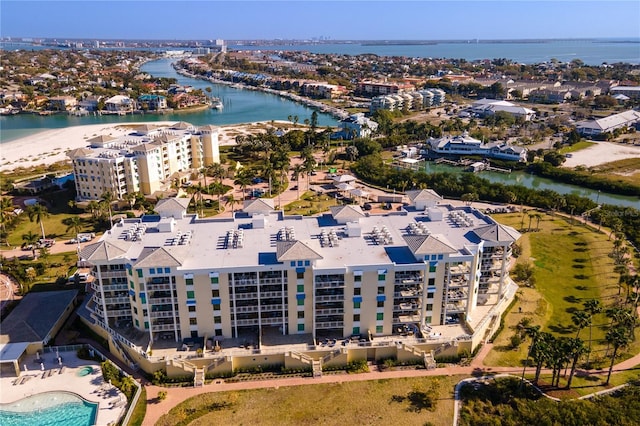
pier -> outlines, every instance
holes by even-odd
[[[474,162],[473,160],[467,159],[452,160],[444,158],[439,158],[434,161],[435,164],[445,164],[457,167],[465,167],[467,171],[477,172],[484,171],[492,171],[502,173],[511,173],[512,170],[510,169],[503,168],[491,166],[488,161],[480,162]]]

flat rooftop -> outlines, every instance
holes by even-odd
[[[416,226],[453,248],[453,255],[471,254],[466,248],[474,249],[480,240],[472,230],[495,223],[492,219],[471,208],[456,208],[446,205],[440,205],[435,208],[443,220],[431,220],[430,216],[437,218],[438,214],[408,209],[379,215],[365,213],[353,219],[360,221],[357,225],[338,224],[330,212],[314,217],[286,216],[279,212],[265,212],[259,226],[255,222],[256,218],[240,212],[234,219],[197,219],[193,214],[176,220],[170,232],[160,232],[159,228],[170,219],[157,216],[140,219],[125,219],[103,235],[100,241],[108,243],[121,255],[143,266],[167,266],[173,264],[184,270],[238,268],[280,264],[277,254],[277,244],[283,232],[287,233],[291,240],[300,241],[310,250],[309,255],[317,254],[316,269],[337,269],[355,266],[404,264],[419,263],[413,255],[404,237],[414,233]],[[229,232],[240,232],[243,237],[240,244],[229,244]],[[386,232],[386,242],[377,241],[373,236],[376,230]],[[335,234],[335,238],[330,245],[321,236]],[[155,260],[145,263],[141,260],[154,256]],[[453,216],[464,217],[464,221],[454,219]],[[82,251],[86,258],[94,254]],[[355,233],[347,228],[352,226],[356,228]]]

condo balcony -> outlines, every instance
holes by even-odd
[[[174,284],[166,283],[151,284],[147,283],[146,286],[147,291],[170,291],[176,288]]]
[[[324,329],[339,328],[343,328],[344,326],[344,322],[342,321],[329,321],[327,322],[316,322],[316,329]]]
[[[415,313],[415,314],[406,315],[402,315],[398,316],[397,321],[399,323],[416,323],[420,322],[421,317],[420,314]]]
[[[108,304],[129,303],[129,296],[123,297],[124,296],[116,297],[106,297],[105,295],[104,301],[107,305]]]
[[[417,311],[421,309],[421,304],[419,303],[399,303],[401,304],[394,305],[394,311]]]
[[[316,302],[335,301],[343,301],[344,299],[344,295],[332,295],[328,296],[316,296],[315,299]]]
[[[177,302],[177,300],[175,299],[165,297],[159,298],[150,298],[152,297],[148,298],[148,303],[152,305],[165,304],[169,304]]]
[[[316,280],[314,285],[316,289],[338,288],[340,288],[344,287],[344,281],[320,281]]]
[[[101,279],[122,278],[126,278],[127,276],[127,271],[125,270],[110,270],[108,271],[101,271],[99,274]],[[92,272],[93,275],[97,277],[99,273],[95,272]]]
[[[173,318],[175,314],[171,311],[152,311],[150,314],[150,318],[154,319],[155,318]]]
[[[344,313],[344,309],[340,308],[333,308],[329,309],[316,309],[315,313],[316,313],[317,316],[322,315],[343,315]]]
[[[167,331],[174,331],[178,325],[170,324],[161,324],[157,325],[151,325],[151,328],[152,332]]]
[[[128,290],[128,284],[124,283],[120,284],[114,284],[104,285],[100,286],[95,280],[91,285],[93,290],[99,292],[101,287],[104,292],[119,291],[124,291]]]
[[[447,292],[447,299],[450,300],[466,300],[468,296],[468,292],[467,291],[459,290],[450,290],[448,291]]]

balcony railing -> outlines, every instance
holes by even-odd
[[[147,291],[170,291],[174,289],[176,285],[172,284],[166,284],[162,283],[164,284],[148,284],[146,285]]]
[[[316,309],[316,315],[327,315],[334,314],[343,315],[344,313],[344,309],[342,308],[334,308],[332,309]]]
[[[174,316],[173,312],[171,311],[153,311],[150,313],[150,317],[153,318],[173,318]]]
[[[103,278],[109,278],[107,279],[116,278],[126,278],[127,276],[127,271],[125,270],[119,270],[115,271],[110,271],[100,272],[100,277]],[[95,272],[91,274],[95,276],[97,277],[98,274],[99,273]]]
[[[130,301],[128,296],[124,297],[104,297],[106,298],[104,300],[106,304],[125,303],[127,303]]]
[[[319,289],[334,288],[339,288],[344,287],[344,282],[342,281],[316,281],[315,284],[315,288]]]
[[[148,298],[148,302],[150,305],[163,304],[171,304],[176,302],[178,301],[171,298],[165,298],[167,297],[163,298]]]
[[[151,330],[155,332],[158,331],[174,331],[176,327],[176,325],[172,324],[159,324],[157,325],[151,325]]]
[[[329,296],[317,296],[315,297],[315,301],[319,302],[332,301],[344,301],[345,299],[344,295],[331,295]]]
[[[339,328],[343,328],[344,326],[344,322],[342,321],[333,321],[329,322],[320,322],[316,323],[316,328],[319,329]]]

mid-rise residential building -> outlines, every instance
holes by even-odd
[[[220,161],[218,135],[218,129],[212,125],[195,127],[188,123],[180,122],[168,127],[159,127],[152,125],[141,125],[131,134],[117,138],[107,135],[100,135],[88,140],[90,147],[71,150],[67,154],[72,160],[78,200],[97,200],[106,192],[110,192],[117,199],[123,199],[126,194],[140,192],[145,195],[150,195],[170,185],[174,174],[202,168]]]
[[[368,96],[372,97],[382,95],[394,94],[411,91],[415,91],[415,86],[409,83],[399,82],[382,82],[365,80],[357,83],[356,90],[356,94],[364,96]]]
[[[333,206],[329,212],[316,217],[288,216],[273,209],[273,199],[248,200],[232,219],[203,219],[186,214],[187,198],[162,199],[155,208],[157,215],[121,220],[96,243],[85,247],[79,254],[82,262],[93,269],[93,295],[86,305],[92,322],[111,338],[126,343],[125,350],[146,354],[162,341],[181,342],[186,339],[213,339],[226,342],[254,342],[260,354],[263,336],[278,335],[282,338],[306,338],[312,347],[322,339],[355,335],[370,339],[392,339],[394,345],[410,334],[416,345],[445,344],[455,351],[459,343],[471,351],[499,321],[499,311],[516,291],[508,276],[511,246],[521,234],[474,209],[441,205],[442,198],[430,189],[407,192],[411,204],[400,211],[381,215],[365,214],[358,205]],[[135,333],[137,341],[124,339],[123,334]],[[429,350],[422,348],[411,353],[420,354]],[[162,366],[171,364],[165,355]]]
[[[445,100],[445,93],[442,89],[434,88],[421,89],[422,90],[382,96],[378,96],[372,99],[370,106],[370,110],[372,113],[380,109],[384,109],[392,111],[399,110],[422,110],[428,108],[442,105]]]
[[[334,132],[334,137],[343,139],[364,138],[370,137],[372,133],[376,131],[378,127],[378,123],[364,116],[364,113],[355,113],[344,119],[339,122],[340,131],[335,133]]]
[[[523,162],[527,162],[527,149],[523,147],[515,146],[509,144],[505,142],[495,142],[487,143],[469,136],[468,132],[465,132],[461,135],[447,135],[440,138],[428,138],[427,143],[430,153],[442,156],[447,156],[480,155],[484,157]]]

